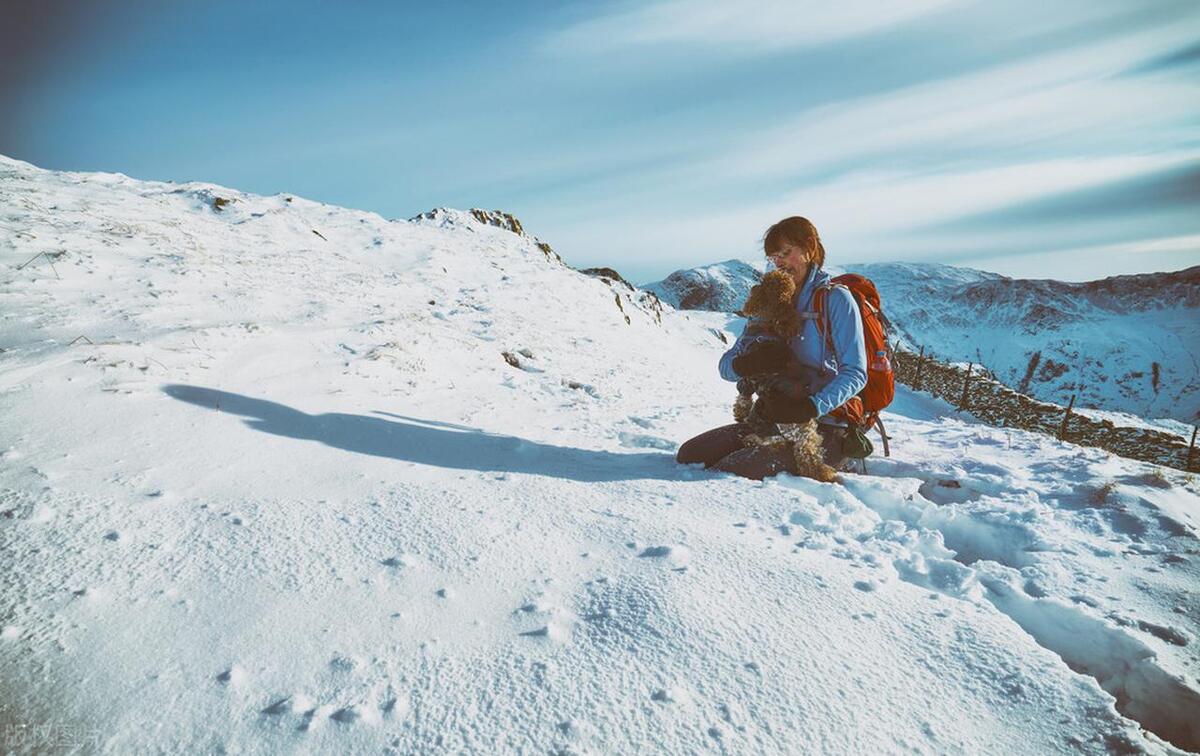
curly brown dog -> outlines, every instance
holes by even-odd
[[[750,423],[757,431],[745,438],[746,446],[789,447],[794,458],[794,474],[825,482],[836,481],[836,470],[824,462],[821,439],[815,420],[800,424],[779,423],[766,423],[755,416],[753,395],[757,390],[756,381],[743,378],[739,383],[739,395],[733,407],[734,419],[740,423]],[[746,326],[787,342],[799,333],[800,319],[793,302],[797,287],[790,275],[783,271],[773,271],[766,274],[753,288],[739,313],[752,320]]]

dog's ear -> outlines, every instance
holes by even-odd
[[[777,304],[781,307],[790,309],[791,302],[795,294],[795,285],[793,280],[789,276],[782,284],[776,293],[777,297]]]
[[[741,313],[746,316],[757,315],[763,306],[761,284],[753,287],[741,309]]]

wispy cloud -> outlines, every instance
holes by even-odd
[[[703,166],[704,171],[728,177],[765,178],[783,175],[799,175],[825,167],[851,164],[932,166],[969,159],[973,161],[1006,162],[1014,152],[1053,154],[1152,150],[1162,146],[1152,141],[1156,127],[1181,127],[1196,116],[1197,84],[1183,78],[1119,78],[1114,75],[1162,49],[1161,34],[1144,34],[1074,48],[980,71],[804,110],[783,125],[744,135],[725,152]]]
[[[636,213],[624,212],[617,224],[609,214],[561,230],[569,239],[608,234],[617,227],[624,242],[662,258],[677,259],[680,265],[696,257],[696,249],[713,248],[711,258],[737,256],[758,257],[758,236],[770,223],[788,215],[803,214],[816,221],[831,252],[835,252],[841,262],[895,259],[931,259],[961,256],[979,246],[996,253],[997,245],[987,246],[988,234],[969,229],[920,235],[913,231],[942,221],[1010,205],[1032,196],[1044,197],[1143,175],[1186,163],[1186,158],[1172,155],[1045,160],[986,168],[916,174],[861,170],[824,183],[800,187],[769,202],[740,204],[714,211],[674,210],[649,206]]]
[[[1168,214],[1182,211],[1195,216],[1200,208],[1200,163],[1193,160],[1156,172],[1139,171],[1133,178],[1120,179],[1099,185],[1090,185],[1083,189],[1063,192],[1029,202],[1021,202],[961,218],[941,226],[941,228],[994,229],[1022,226],[1034,229],[1065,223],[1095,222],[1101,220],[1124,222],[1134,216],[1151,213]],[[1200,216],[1195,223],[1200,226]]]
[[[975,257],[961,262],[966,265],[1017,277],[1049,278],[1071,281],[1090,280],[1113,275],[1178,270],[1200,264],[1200,234],[1153,237],[1122,243],[1055,248],[1048,251],[1014,255],[1010,252]]]
[[[639,4],[584,20],[553,33],[546,42],[548,50],[570,53],[601,53],[633,48],[672,45],[716,47],[744,52],[768,52],[785,48],[828,43],[871,32],[917,18],[957,3],[961,0],[911,0],[905,3],[849,0],[834,3],[817,0],[760,0],[744,3],[734,3],[723,0],[667,0],[646,5]]]
[[[950,261],[999,252],[983,228],[951,227],[952,221],[1120,182],[1135,182],[1194,163],[1200,155],[1193,131],[1200,99],[1195,80],[1163,66],[1135,77],[1124,75],[1172,50],[1189,49],[1195,28],[1186,24],[1150,23],[1095,39],[1076,40],[1045,53],[887,91],[799,109],[781,124],[732,134],[705,157],[645,171],[616,191],[609,184],[588,202],[580,215],[607,219],[601,224],[579,219],[563,230],[568,241],[599,235],[619,216],[630,254],[695,260],[709,249],[708,259],[756,254],[757,233],[779,217],[801,213],[814,219],[843,260],[893,259],[899,256]],[[1096,245],[1096,235],[1080,227],[1072,240],[1067,230],[1034,244],[1036,232],[1029,229],[1013,254]],[[1193,233],[1195,228],[1169,224],[1154,229],[1148,214],[1111,241]],[[674,187],[687,187],[689,198],[710,191],[720,202],[681,204],[662,201]]]

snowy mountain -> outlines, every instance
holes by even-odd
[[[983,271],[936,264],[886,263],[849,265],[845,269],[872,277],[882,292],[886,312],[902,342],[914,349],[923,345],[930,354],[945,360],[983,364],[1007,385],[1041,399],[1066,404],[1074,394],[1080,406],[1133,413],[1145,417],[1169,417],[1189,424],[1200,418],[1200,365],[1193,356],[1200,341],[1200,267],[1169,273],[1122,276],[1086,283],[1012,279]],[[711,284],[703,297],[688,301],[659,295],[677,307],[733,311],[744,301],[737,298],[758,279],[751,266],[724,264],[675,273],[665,281],[645,287],[657,291],[669,281],[701,278]]]
[[[730,260],[698,268],[677,271],[661,281],[645,284],[642,288],[655,294],[663,301],[678,309],[732,312],[739,310],[746,299],[752,286],[761,279],[763,271],[739,260]]]
[[[982,363],[1008,385],[1037,397],[1065,404],[1073,393],[1084,406],[1130,412],[1146,417],[1170,417],[1190,423],[1200,419],[1200,365],[1193,354],[1200,341],[1200,265],[1180,272],[1121,276],[1085,283],[1013,279],[979,273],[977,280],[965,280],[970,275],[915,275],[911,265],[852,265],[886,289],[888,313],[901,335],[910,345],[922,344],[944,359]]]
[[[676,310],[600,271],[577,272],[503,213],[441,209],[404,222],[282,195],[264,198],[209,184],[159,184],[112,174],[55,173],[0,157],[0,669],[0,712],[5,752],[672,752],[1173,752],[1198,749],[1200,496],[1194,477],[1027,433],[987,427],[928,397],[903,391],[887,416],[894,454],[832,485],[786,476],[758,483],[673,463],[677,442],[727,421],[734,390],[715,374],[731,317]]]

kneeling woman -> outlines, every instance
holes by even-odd
[[[774,423],[802,423],[817,418],[826,463],[837,469],[844,460],[845,423],[828,415],[860,392],[867,383],[867,364],[860,312],[851,292],[837,285],[827,291],[824,314],[830,330],[826,339],[813,307],[813,293],[829,283],[831,277],[823,269],[825,252],[813,223],[802,217],[790,217],[771,226],[764,238],[764,252],[775,268],[790,275],[796,286],[795,306],[801,319],[799,334],[785,342],[765,338],[749,326],[719,361],[720,376],[730,382],[780,373],[784,378],[773,380],[771,394],[760,397],[759,415]],[[746,446],[744,439],[755,431],[747,423],[735,423],[708,431],[682,444],[676,456],[680,463],[697,463],[757,480],[784,471],[791,471],[794,464],[791,455],[773,446]]]

